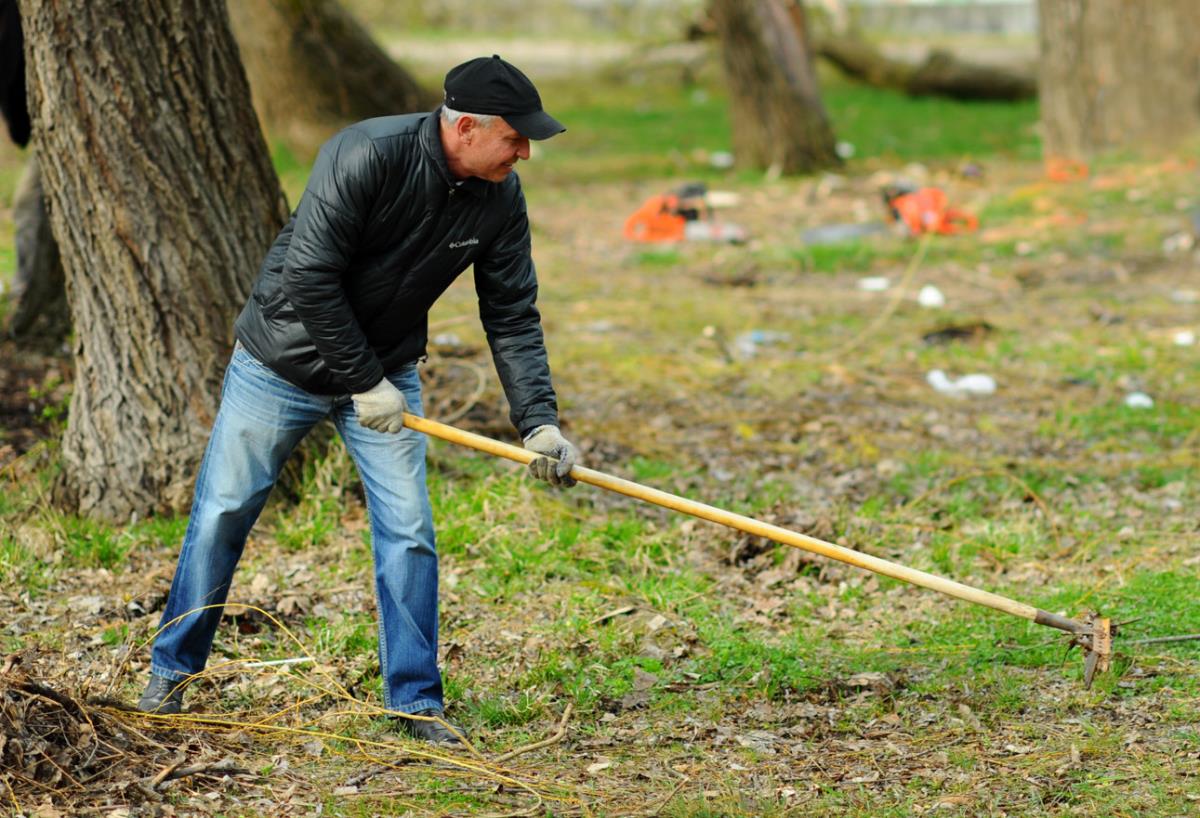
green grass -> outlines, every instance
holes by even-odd
[[[3,293],[0,297],[0,326],[6,326],[11,303],[8,297],[8,292],[16,272],[15,240],[12,231],[11,223],[6,220],[0,220],[0,289]],[[3,430],[0,430],[0,440],[3,440]],[[7,200],[0,198],[0,202]]]
[[[1143,490],[1153,490],[1172,484],[1185,485],[1187,481],[1194,477],[1194,471],[1190,468],[1179,466],[1163,466],[1154,464],[1139,466],[1136,471],[1138,487]]]
[[[528,724],[544,714],[545,708],[537,698],[525,693],[516,692],[503,696],[482,698],[474,697],[468,699],[468,711],[474,720],[491,728],[506,727],[517,727]]]
[[[990,225],[1001,224],[1033,216],[1035,212],[1035,200],[1038,195],[1042,195],[1040,190],[1034,186],[989,198],[985,205],[977,214],[981,224]]]
[[[12,236],[6,236],[4,241],[0,242],[0,281],[10,282],[16,270],[16,257],[14,245],[14,240]]]
[[[921,252],[918,270],[927,270],[946,263],[974,265],[984,262],[1008,261],[1018,257],[1018,240],[1008,240],[983,243],[970,236],[939,236],[931,240],[922,252],[917,239],[879,236],[828,244],[805,245],[789,248],[788,255],[802,272],[823,273],[855,272],[864,275],[872,271],[887,270],[895,280],[910,264],[917,262],[917,253]],[[1073,239],[1076,244],[1086,241],[1089,245],[1101,243],[1102,239]]]
[[[310,639],[309,643],[314,656],[346,657],[373,656],[376,649],[378,633],[375,617],[371,614],[346,612],[337,619],[332,621],[314,617],[305,618],[305,627]]]
[[[18,149],[8,141],[6,133],[3,147],[0,150],[0,202],[11,203],[20,179],[24,172],[27,158],[29,154],[27,150]],[[9,222],[5,220],[0,223],[8,226]]]
[[[861,272],[871,270],[878,261],[894,259],[897,243],[879,239],[849,241],[824,245],[819,244],[797,248],[792,252],[801,270],[806,272],[835,273],[849,270]]]
[[[1038,117],[1037,103],[970,103],[932,97],[911,97],[893,91],[866,86],[829,75],[822,77],[823,98],[837,137],[855,145],[855,159],[883,158],[891,160],[922,161],[1002,156],[1023,159],[1037,159],[1041,145],[1034,127]]]
[[[638,251],[632,258],[633,263],[639,266],[650,268],[669,268],[677,266],[683,261],[683,256],[675,249],[651,249]]]
[[[286,549],[297,551],[328,544],[341,531],[341,518],[348,505],[356,501],[351,499],[359,482],[344,444],[338,436],[329,440],[327,427],[322,427],[302,445],[299,475],[285,488],[275,490],[267,517],[279,516],[281,520],[276,529],[278,542]],[[288,493],[299,500],[294,503],[288,503]],[[297,460],[293,460],[290,465],[294,473]]]
[[[52,578],[52,570],[45,560],[32,553],[27,542],[20,540],[14,535],[2,535],[0,539],[0,581],[12,587],[18,587],[33,595],[37,595],[50,585]]]
[[[274,140],[271,145],[270,150],[274,167],[290,207],[294,209],[297,205],[307,183],[308,176],[311,171],[312,160],[305,161],[298,157],[288,145],[280,140]]]
[[[102,568],[118,575],[124,572],[134,552],[151,551],[177,553],[188,518],[165,515],[122,526],[62,513],[46,502],[57,464],[51,462],[31,479],[19,484],[0,482],[4,489],[0,494],[0,581],[37,595],[55,583],[61,575],[78,569]]]
[[[678,464],[665,461],[639,457],[634,457],[627,463],[632,472],[634,481],[650,484],[666,480],[678,475]]]
[[[1136,613],[1140,621],[1128,626],[1127,630],[1145,638],[1193,633],[1200,633],[1200,608],[1194,603],[1200,596],[1200,576],[1181,565],[1177,570],[1161,571],[1140,570],[1131,574],[1119,585],[1106,586],[1095,598],[1095,604],[1119,618]],[[1153,647],[1154,652],[1171,653],[1182,656],[1195,655],[1195,644],[1184,643],[1164,643]]]
[[[1180,444],[1194,434],[1196,427],[1196,410],[1190,406],[1160,401],[1148,409],[1127,407],[1115,397],[1113,404],[1071,411],[1067,409],[1061,410],[1055,417],[1054,424],[1047,432],[1052,435],[1061,434],[1065,427],[1075,435],[1089,441],[1092,448],[1101,451],[1138,451],[1150,453],[1177,451]]]
[[[62,521],[62,534],[67,553],[75,564],[84,567],[97,567],[112,568],[122,563],[132,547],[132,538],[120,529],[95,521],[74,517],[64,517]]]
[[[704,76],[691,85],[653,73],[640,81],[622,85],[610,82],[572,83],[547,82],[546,99],[558,99],[555,114],[569,126],[567,134],[544,144],[542,156],[521,173],[537,180],[587,182],[611,178],[680,177],[714,180],[727,178],[732,172],[714,169],[707,161],[712,152],[732,150],[726,93],[717,78]],[[871,88],[831,74],[822,77],[824,100],[836,137],[855,146],[851,166],[883,162],[982,159],[997,157],[1035,159],[1041,147],[1034,128],[1038,115],[1035,103],[967,103],[934,98],[913,98],[891,91]],[[732,171],[733,175],[753,180],[758,174]]]

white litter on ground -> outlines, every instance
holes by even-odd
[[[990,375],[978,373],[964,375],[958,378],[950,378],[943,370],[935,369],[929,372],[926,377],[927,382],[939,393],[956,396],[993,394],[996,390],[997,386],[995,379]]]
[[[785,332],[758,330],[754,330],[742,333],[735,338],[733,344],[733,351],[738,358],[745,360],[752,358],[758,353],[761,347],[777,344],[790,340],[790,335]]]
[[[728,208],[740,206],[741,201],[741,196],[737,192],[718,190],[710,190],[705,193],[704,200],[707,205],[713,208]]]
[[[917,300],[920,306],[927,308],[939,308],[944,306],[946,302],[945,296],[936,286],[930,285],[924,285],[918,294]]]
[[[858,289],[870,292],[882,292],[887,290],[891,286],[888,277],[876,276],[862,278],[858,282]]]
[[[725,151],[714,151],[709,156],[709,164],[713,167],[719,169],[727,169],[732,168],[735,163],[735,158],[732,153]]]
[[[1190,233],[1184,232],[1180,232],[1164,239],[1162,243],[1162,250],[1165,255],[1174,255],[1191,250],[1195,245],[1196,238]]]

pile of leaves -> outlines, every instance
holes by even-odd
[[[158,735],[154,729],[143,729],[148,718],[96,703],[84,703],[37,680],[19,669],[21,654],[8,656],[0,670],[0,798],[8,802],[15,814],[34,814],[41,817],[89,814],[97,810],[109,815],[155,814],[172,784],[192,782],[210,789],[215,780],[247,772],[208,740],[201,744],[180,742],[178,735]]]

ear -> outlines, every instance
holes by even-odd
[[[467,115],[462,115],[454,124],[455,130],[460,140],[467,143],[471,142],[471,136],[473,132],[478,126],[478,124],[474,117]]]

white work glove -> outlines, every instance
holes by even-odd
[[[571,469],[577,463],[579,456],[578,449],[563,437],[558,427],[553,425],[544,425],[536,428],[525,438],[524,445],[526,449],[545,456],[534,459],[529,465],[529,470],[534,477],[548,482],[555,486],[570,487],[576,485],[576,480],[570,476]]]
[[[403,393],[397,389],[386,377],[368,391],[352,395],[358,420],[362,426],[381,432],[390,433],[400,432],[404,427],[403,414],[407,409]]]

